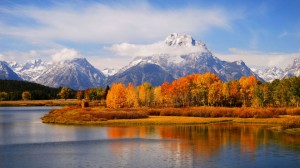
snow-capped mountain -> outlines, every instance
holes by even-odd
[[[268,82],[271,82],[276,79],[281,79],[290,77],[295,76],[299,76],[300,74],[300,58],[296,58],[292,61],[294,62],[286,67],[284,70],[280,68],[275,66],[271,67],[262,67],[252,66],[251,69],[254,72],[263,79]]]
[[[19,64],[16,62],[9,62],[11,68],[23,79],[27,81],[34,81],[47,69],[51,66],[51,63],[46,63],[41,60],[42,59],[37,59],[28,62],[24,64]]]
[[[292,64],[288,66],[285,70],[284,78],[295,76],[299,76],[300,74],[300,57],[294,59]]]
[[[94,87],[102,87],[105,77],[105,75],[100,71],[93,66],[84,58],[75,58],[75,59],[58,62],[53,63],[52,65],[41,74],[39,76],[36,80],[36,82],[47,86],[54,87],[61,87],[65,86],[74,89],[80,90],[89,88]]]
[[[281,68],[274,66],[272,67],[251,67],[251,70],[254,72],[263,79],[267,82],[271,82],[276,79],[282,79],[285,73]]]
[[[122,76],[123,81],[117,80],[120,82],[124,82],[133,76],[139,76],[132,73],[138,73],[130,69],[138,69],[146,65],[152,64],[153,65],[157,65],[164,71],[161,73],[170,74],[175,79],[189,74],[210,72],[215,74],[219,76],[223,81],[227,81],[241,78],[242,76],[246,76],[255,75],[258,79],[262,80],[253,72],[247,67],[243,61],[227,62],[221,60],[213,55],[202,41],[197,41],[193,39],[190,35],[180,34],[174,34],[169,35],[165,40],[152,45],[160,45],[160,48],[166,49],[166,51],[186,51],[186,53],[163,53],[142,57],[137,57],[129,63],[129,65],[121,69],[118,73],[113,76],[108,78],[108,84],[110,84],[114,81],[111,79],[120,79],[120,76]],[[159,85],[163,83],[157,83]]]
[[[0,61],[0,79],[13,80],[22,80],[10,67],[8,63],[4,61]]]
[[[106,68],[102,70],[102,72],[106,77],[111,76],[112,76],[118,72],[118,70],[111,68]]]

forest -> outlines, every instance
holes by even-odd
[[[35,83],[23,81],[9,80],[0,80],[0,101],[7,100],[22,100],[20,99],[27,100],[46,100],[53,99],[57,98],[57,94],[60,92],[61,88],[53,88],[45,86]]]
[[[243,77],[238,80],[224,82],[216,75],[208,72],[204,74],[194,74],[179,78],[171,83],[165,82],[160,86],[154,87],[149,83],[146,82],[139,86],[134,86],[131,82],[127,85],[120,83],[114,83],[111,87],[101,88],[91,88],[84,90],[75,91],[67,87],[57,88],[52,88],[31,82],[7,80],[0,80],[0,100],[44,100],[61,98],[62,99],[73,99],[102,100],[106,102],[106,106],[110,108],[153,107],[192,107],[203,106],[226,107],[299,107],[300,101],[300,76],[287,78],[281,80],[277,79],[272,82],[260,82],[253,76]]]
[[[126,87],[124,84],[120,83],[113,84],[107,95],[106,103],[107,107],[114,108],[147,107],[151,106],[166,107],[186,107],[205,106],[228,107],[298,107],[300,100],[300,76],[288,78],[280,80],[277,79],[272,82],[259,82],[254,76],[244,77],[237,80],[226,82],[221,81],[217,75],[208,72],[204,74],[195,74],[180,78],[170,83],[165,82],[161,86],[153,87],[148,83],[144,83],[139,86],[133,86],[130,82]]]

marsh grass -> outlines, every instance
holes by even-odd
[[[300,118],[300,116],[296,116],[299,109],[273,108],[237,108],[215,107],[201,107],[179,108],[135,108],[111,109],[99,106],[89,107],[83,109],[79,106],[73,106],[60,109],[53,110],[43,117],[42,120],[45,123],[74,124],[83,124],[90,125],[88,124],[109,125],[129,125],[176,124],[198,124],[218,122],[248,123],[280,124],[293,118]],[[291,123],[290,126],[283,126],[286,128],[294,126]],[[290,116],[292,117],[285,117]]]

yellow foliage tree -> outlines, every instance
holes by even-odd
[[[139,106],[138,101],[137,93],[136,92],[133,84],[131,83],[129,83],[126,89],[126,103],[127,107],[137,107]]]
[[[243,102],[243,106],[250,106],[252,98],[254,94],[255,86],[257,85],[258,81],[253,75],[248,77],[244,77],[240,78],[239,82],[241,87],[240,90],[241,96],[242,94]]]
[[[120,83],[116,83],[118,84],[113,84],[111,88],[108,92],[106,102],[107,107],[112,108],[116,108],[114,109],[121,108],[122,108],[126,106],[126,90],[124,84]]]

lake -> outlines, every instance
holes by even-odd
[[[0,107],[0,168],[26,167],[31,168],[50,167],[48,168],[57,167],[71,168],[78,167],[91,167],[95,168],[108,167],[126,167],[130,168],[139,167],[235,167],[286,167],[290,168],[295,167],[300,167],[300,136],[273,132],[266,129],[264,125],[255,125],[233,124],[228,123],[204,125],[160,126],[149,126],[111,127],[89,126],[70,126],[45,124],[41,123],[40,117],[47,113],[52,108],[58,107]]]

